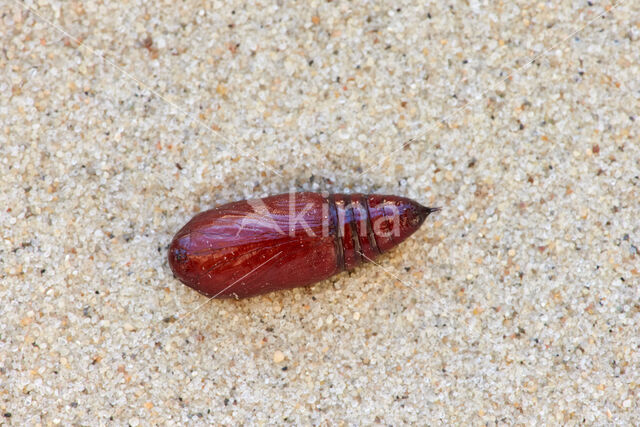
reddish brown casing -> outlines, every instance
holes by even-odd
[[[282,194],[261,199],[245,200],[226,204],[196,215],[176,234],[169,248],[169,264],[175,276],[185,284],[210,297],[248,297],[272,291],[309,285],[325,279],[344,270],[349,270],[365,261],[373,259],[403,241],[420,227],[428,215],[439,209],[425,207],[409,199],[396,196],[352,194],[322,194],[306,192]]]

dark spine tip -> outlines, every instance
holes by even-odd
[[[418,206],[416,210],[417,214],[416,218],[419,219],[420,223],[422,223],[429,215],[433,213],[438,212],[443,208],[439,207],[427,207],[416,203]]]

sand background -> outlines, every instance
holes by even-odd
[[[0,14],[0,423],[10,425],[197,424],[385,424],[640,423],[640,342],[640,3],[634,1],[488,2],[451,0],[446,2],[249,2],[169,1],[75,2],[2,0]],[[166,261],[166,248],[173,234],[196,212],[230,201],[292,190],[392,193],[442,207],[410,240],[372,264],[313,286],[240,301],[209,301],[173,278]]]

